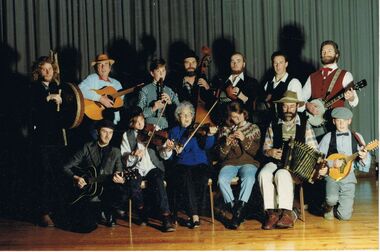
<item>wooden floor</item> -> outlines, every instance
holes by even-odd
[[[173,233],[162,233],[158,229],[149,226],[141,227],[133,224],[132,229],[128,229],[128,223],[119,219],[117,227],[111,228],[101,226],[91,234],[83,234],[73,233],[54,228],[44,228],[25,222],[0,219],[0,250],[306,250],[379,249],[379,237],[378,186],[374,178],[358,180],[353,217],[351,221],[327,221],[320,217],[307,214],[306,224],[298,220],[294,228],[286,230],[275,230],[265,231],[261,229],[261,224],[255,220],[249,220],[243,223],[237,231],[226,229],[219,221],[214,224],[209,223],[204,219],[199,229],[191,230],[185,227],[177,227],[177,231]]]

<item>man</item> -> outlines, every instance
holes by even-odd
[[[100,181],[98,185],[104,188],[99,198],[101,202],[101,210],[103,211],[105,219],[105,224],[110,227],[114,226],[116,222],[113,215],[114,207],[117,203],[115,199],[119,197],[120,188],[116,184],[124,184],[124,179],[121,173],[123,171],[122,166],[120,150],[109,145],[113,135],[115,126],[110,120],[102,120],[97,123],[97,128],[98,140],[87,143],[73,156],[69,160],[64,166],[64,172],[73,182],[75,187],[82,189],[89,183],[81,174],[87,173],[92,166],[98,175],[96,178]],[[76,230],[86,230],[82,232],[89,232],[96,228],[97,218],[98,214],[96,210],[91,209],[90,200],[96,201],[96,197],[87,197],[74,204],[73,209],[75,216],[74,223],[79,226],[72,226]],[[78,169],[79,165],[82,168]]]
[[[274,118],[276,115],[276,111],[282,108],[275,108],[273,101],[281,99],[286,91],[289,90],[297,93],[297,97],[300,97],[302,100],[302,85],[298,79],[292,76],[287,73],[288,61],[287,55],[281,51],[277,51],[272,54],[271,58],[273,69],[275,73],[272,79],[267,80],[263,87],[263,94],[261,98],[265,102],[260,104],[265,106],[262,111],[263,112],[260,116],[260,123],[262,127],[261,130],[265,131],[269,124]],[[267,111],[270,111],[270,115],[269,117]]]
[[[301,114],[297,114],[297,109],[305,103],[297,98],[297,93],[290,91],[286,91],[283,98],[273,102],[281,104],[282,110],[279,114],[279,118],[271,123],[267,131],[263,148],[264,155],[268,157],[269,161],[262,169],[258,177],[260,187],[264,202],[264,209],[268,217],[262,227],[265,230],[276,228],[292,228],[297,217],[293,211],[294,187],[292,176],[288,170],[284,169],[279,169],[278,165],[281,161],[282,155],[284,155],[282,148],[291,138],[304,143],[315,149],[319,147],[311,127],[307,122],[307,118]]]
[[[197,68],[198,64],[198,58],[194,51],[190,50],[184,53],[183,66],[183,77],[181,80],[177,81],[177,85],[174,90],[177,92],[178,96],[180,102],[185,101],[189,101],[194,107],[196,111],[197,107],[198,99],[198,93],[202,100],[208,104],[206,105],[211,105],[215,98],[209,84],[208,83],[206,77],[203,73],[199,72]]]
[[[320,56],[323,67],[309,76],[303,88],[303,97],[305,101],[307,101],[320,98],[327,101],[340,91],[348,86],[353,80],[352,74],[346,70],[339,69],[337,64],[340,54],[337,43],[330,40],[322,42],[320,49]],[[357,107],[359,100],[356,91],[351,88],[344,91],[344,97],[348,102],[351,107]],[[320,115],[320,112],[315,104],[308,102],[306,104],[306,108],[308,112],[313,115]],[[319,140],[326,132],[323,126],[313,127],[313,128]],[[331,110],[326,112],[326,118],[328,123],[326,127],[329,132],[335,128],[331,123],[330,116]],[[342,100],[335,103],[332,108],[344,106],[344,101]]]
[[[246,64],[245,58],[243,54],[239,52],[232,53],[230,60],[231,74],[221,87],[221,91],[225,92],[225,94],[221,94],[221,97],[225,95],[228,97],[227,101],[232,100],[238,100],[243,103],[246,110],[250,113],[249,118],[252,119],[253,113],[253,104],[256,98],[258,93],[259,87],[257,80],[248,76],[245,72]]]
[[[179,105],[178,95],[168,86],[164,85],[164,81],[166,76],[166,63],[162,58],[152,60],[150,67],[150,73],[153,78],[153,82],[145,86],[140,90],[139,97],[138,105],[143,111],[144,116],[147,124],[152,124],[156,125],[160,129],[164,129],[168,128],[171,115],[174,115],[174,110],[177,105]]]
[[[59,76],[52,59],[46,56],[42,56],[34,64],[32,69],[33,81],[31,88],[31,110],[33,158],[34,173],[37,177],[36,185],[38,194],[37,199],[39,220],[38,221],[39,225],[44,226],[54,226],[51,216],[58,208],[57,201],[59,176],[66,143],[65,134],[64,130],[60,122],[60,111],[58,108],[62,102],[61,94],[59,90],[58,80]]]
[[[100,95],[94,91],[110,86],[117,90],[121,90],[122,86],[119,81],[110,77],[111,67],[115,61],[111,59],[105,54],[99,54],[96,58],[91,64],[95,71],[95,73],[91,74],[79,84],[79,87],[82,92],[85,99],[87,99],[98,102],[106,108],[113,108],[114,102],[105,95]],[[119,111],[115,111],[112,116],[109,115],[105,113],[102,115],[110,118],[105,118],[111,120],[116,124],[120,121],[120,115]],[[123,96],[120,98],[123,99]]]

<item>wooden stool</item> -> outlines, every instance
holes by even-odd
[[[300,209],[300,214],[299,219],[303,221],[304,222],[306,221],[305,214],[304,198],[304,194],[303,185],[302,183],[298,185],[299,187],[299,193]]]

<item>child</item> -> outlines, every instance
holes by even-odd
[[[212,148],[215,142],[215,134],[217,130],[217,127],[210,127],[206,136],[195,136],[191,138],[186,146],[175,148],[175,144],[185,144],[189,138],[191,127],[195,114],[193,105],[189,102],[185,101],[178,106],[175,112],[175,116],[179,124],[169,131],[169,139],[166,144],[166,153],[165,158],[167,159],[171,157],[174,162],[174,166],[176,187],[183,192],[186,202],[187,213],[189,217],[187,225],[190,228],[199,227],[200,224],[198,212],[198,206],[196,188],[200,188],[199,192],[200,198],[204,197],[205,190],[209,176],[210,168],[210,164],[205,151]],[[177,153],[173,154],[173,149],[174,147]],[[206,139],[200,139],[204,137]],[[197,187],[197,181],[199,185]]]
[[[344,178],[338,181],[334,180],[330,176],[326,176],[326,211],[323,217],[328,220],[333,220],[334,216],[341,220],[349,220],[352,216],[355,192],[355,185],[357,182],[354,172],[355,167],[361,171],[368,172],[371,164],[371,158],[367,151],[363,148],[365,144],[361,135],[349,130],[349,125],[351,124],[353,115],[349,109],[344,107],[334,108],[331,114],[336,130],[328,133],[323,137],[319,145],[320,151],[328,156],[335,153],[350,155],[356,152],[360,153],[358,159],[353,162],[352,167],[348,175]],[[338,160],[328,161],[328,167],[340,167],[343,163],[343,159],[336,159]]]
[[[166,62],[162,59],[156,59],[151,62],[150,67],[150,73],[153,78],[153,82],[149,84],[142,88],[139,94],[139,98],[138,105],[142,110],[147,123],[156,125],[161,129],[165,129],[169,127],[168,119],[166,115],[172,115],[175,108],[179,103],[178,97],[176,93],[169,87],[164,85],[164,81],[166,76]],[[160,118],[161,112],[163,117]]]
[[[127,169],[137,169],[139,174],[136,180],[127,181],[126,184],[130,186],[132,191],[132,197],[138,210],[142,223],[148,222],[144,208],[143,196],[140,186],[142,180],[148,180],[148,188],[151,192],[155,192],[156,202],[160,209],[163,221],[162,223],[164,232],[171,232],[176,230],[170,218],[170,213],[168,199],[164,183],[164,172],[165,170],[163,160],[159,158],[158,151],[159,147],[155,147],[150,145],[147,147],[138,138],[139,131],[143,130],[145,125],[144,115],[140,107],[131,108],[129,124],[129,128],[123,135],[121,146],[121,150],[122,160]]]

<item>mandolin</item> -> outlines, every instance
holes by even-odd
[[[340,159],[344,160],[343,161],[342,165],[339,167],[330,167],[329,170],[329,176],[333,179],[337,181],[339,181],[344,178],[350,173],[353,161],[359,156],[358,152],[355,153],[349,156],[343,155],[345,154],[336,153],[329,155],[327,158],[328,161],[332,161]],[[378,140],[376,139],[365,146],[366,151],[371,151],[378,147]]]
[[[106,95],[108,98],[114,102],[113,108],[119,108],[123,106],[123,99],[122,101],[121,96],[134,92],[137,88],[145,84],[141,83],[134,87],[129,88],[124,90],[118,91],[114,88],[110,86],[104,87],[100,89],[96,90],[92,90],[95,92],[100,95]],[[103,110],[106,108],[99,102],[87,99],[84,99],[84,114],[88,117],[93,120],[99,120],[103,119]]]
[[[334,96],[326,102],[325,102],[321,99],[315,99],[309,102],[317,106],[319,113],[318,115],[314,115],[308,112],[306,112],[309,117],[308,121],[312,126],[316,126],[316,127],[321,125],[325,123],[324,115],[327,109],[330,109],[334,103],[344,98],[344,94],[348,89],[352,88],[355,90],[359,90],[364,87],[367,86],[367,81],[364,79],[356,83],[352,82],[348,84],[345,88],[340,91]]]

